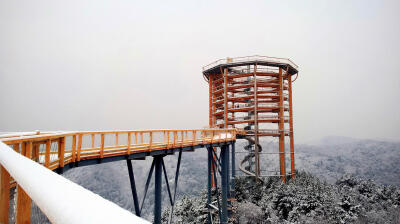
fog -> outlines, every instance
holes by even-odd
[[[254,55],[261,55],[291,58],[299,67],[299,77],[293,85],[294,132],[296,142],[307,142],[328,135],[348,136],[358,138],[389,139],[399,141],[400,116],[398,99],[400,95],[399,61],[400,55],[400,1],[394,1],[173,1],[44,1],[12,1],[0,0],[0,131],[142,129],[181,128],[202,128],[208,125],[208,87],[202,76],[202,66],[221,58]]]

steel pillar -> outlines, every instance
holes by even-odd
[[[162,164],[163,156],[154,156],[155,172],[155,182],[154,195],[155,193],[154,202],[154,223],[157,224],[161,224],[162,204]]]
[[[234,198],[235,194],[235,178],[236,174],[235,169],[235,144],[234,142],[231,146],[231,165],[232,163],[231,170],[232,173],[231,188],[232,195]]]
[[[229,173],[228,175],[229,155],[229,149],[228,145],[225,145],[221,147],[221,152],[220,156],[221,162],[221,197],[222,203],[221,210],[221,218],[220,222],[223,223],[227,223],[228,219],[227,207],[228,191],[228,181]]]
[[[208,164],[208,177],[207,182],[208,180],[207,188],[208,192],[207,203],[207,208],[209,211],[211,202],[211,198],[212,190],[211,192],[212,186],[212,164],[213,155],[211,150],[213,150],[212,146],[211,148],[210,146],[207,151],[208,151],[208,160],[207,158]],[[212,223],[211,218],[211,214],[212,213],[208,212],[208,216],[207,219],[208,223]]]
[[[132,164],[130,159],[127,159],[127,164],[130,181],[132,193],[134,203],[135,211],[136,215],[140,217],[141,216],[140,211],[139,203],[137,194],[136,187],[133,170],[132,168]]]

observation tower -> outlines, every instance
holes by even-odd
[[[292,103],[292,84],[298,76],[298,66],[289,59],[263,56],[242,57],[221,59],[203,67],[203,76],[209,84],[209,124],[211,128],[232,128],[243,129],[243,133],[240,137],[246,139],[248,143],[244,148],[245,155],[239,165],[239,169],[247,175],[258,177],[269,176],[280,176],[284,183],[289,174],[293,179],[295,167],[294,158],[293,120]],[[270,167],[271,164],[260,164],[260,156],[267,156],[279,162],[279,175],[277,171],[268,174],[260,167]],[[273,150],[269,152],[263,152],[263,147],[268,140],[267,148]],[[290,160],[291,171],[286,173],[286,164]],[[291,156],[286,159],[287,153]],[[286,150],[287,146],[291,150]]]

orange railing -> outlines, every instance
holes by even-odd
[[[32,159],[48,168],[53,170],[60,167],[64,167],[66,164],[83,160],[125,155],[180,147],[195,146],[197,145],[231,141],[236,139],[236,129],[191,129],[189,130],[147,130],[143,131],[133,130],[105,131],[64,132],[40,133],[26,135],[0,136],[0,140],[6,144],[13,147],[14,150]]]

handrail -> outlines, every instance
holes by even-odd
[[[248,56],[242,57],[230,58],[220,59],[209,64],[203,67],[203,71],[205,71],[209,69],[218,65],[224,64],[228,64],[244,62],[249,61],[261,61],[277,63],[283,63],[288,64],[293,67],[293,68],[298,69],[298,67],[294,62],[287,58],[284,58],[272,57],[255,55],[253,56]]]
[[[136,153],[167,149],[171,146],[176,146],[183,147],[201,144],[208,144],[213,140],[209,136],[209,132],[214,132],[218,135],[225,136],[216,142],[228,142],[236,139],[236,129],[195,129],[185,130],[161,129],[159,130],[129,130],[107,131],[90,131],[68,132],[57,132],[48,134],[26,135],[1,139],[5,144],[12,145],[16,151],[20,151],[27,144],[32,144],[32,153],[31,158],[51,169],[61,168],[70,163],[77,162],[83,160],[109,157],[121,155],[127,155]],[[129,135],[135,135],[135,141],[128,141]],[[164,135],[170,136],[173,138],[164,139]],[[189,137],[188,132],[195,133]]]
[[[71,223],[75,224],[98,223],[150,223],[139,217],[111,202],[88,190],[53,172],[30,159],[21,155],[0,141],[0,163],[14,179],[17,183],[37,205],[52,223]]]

